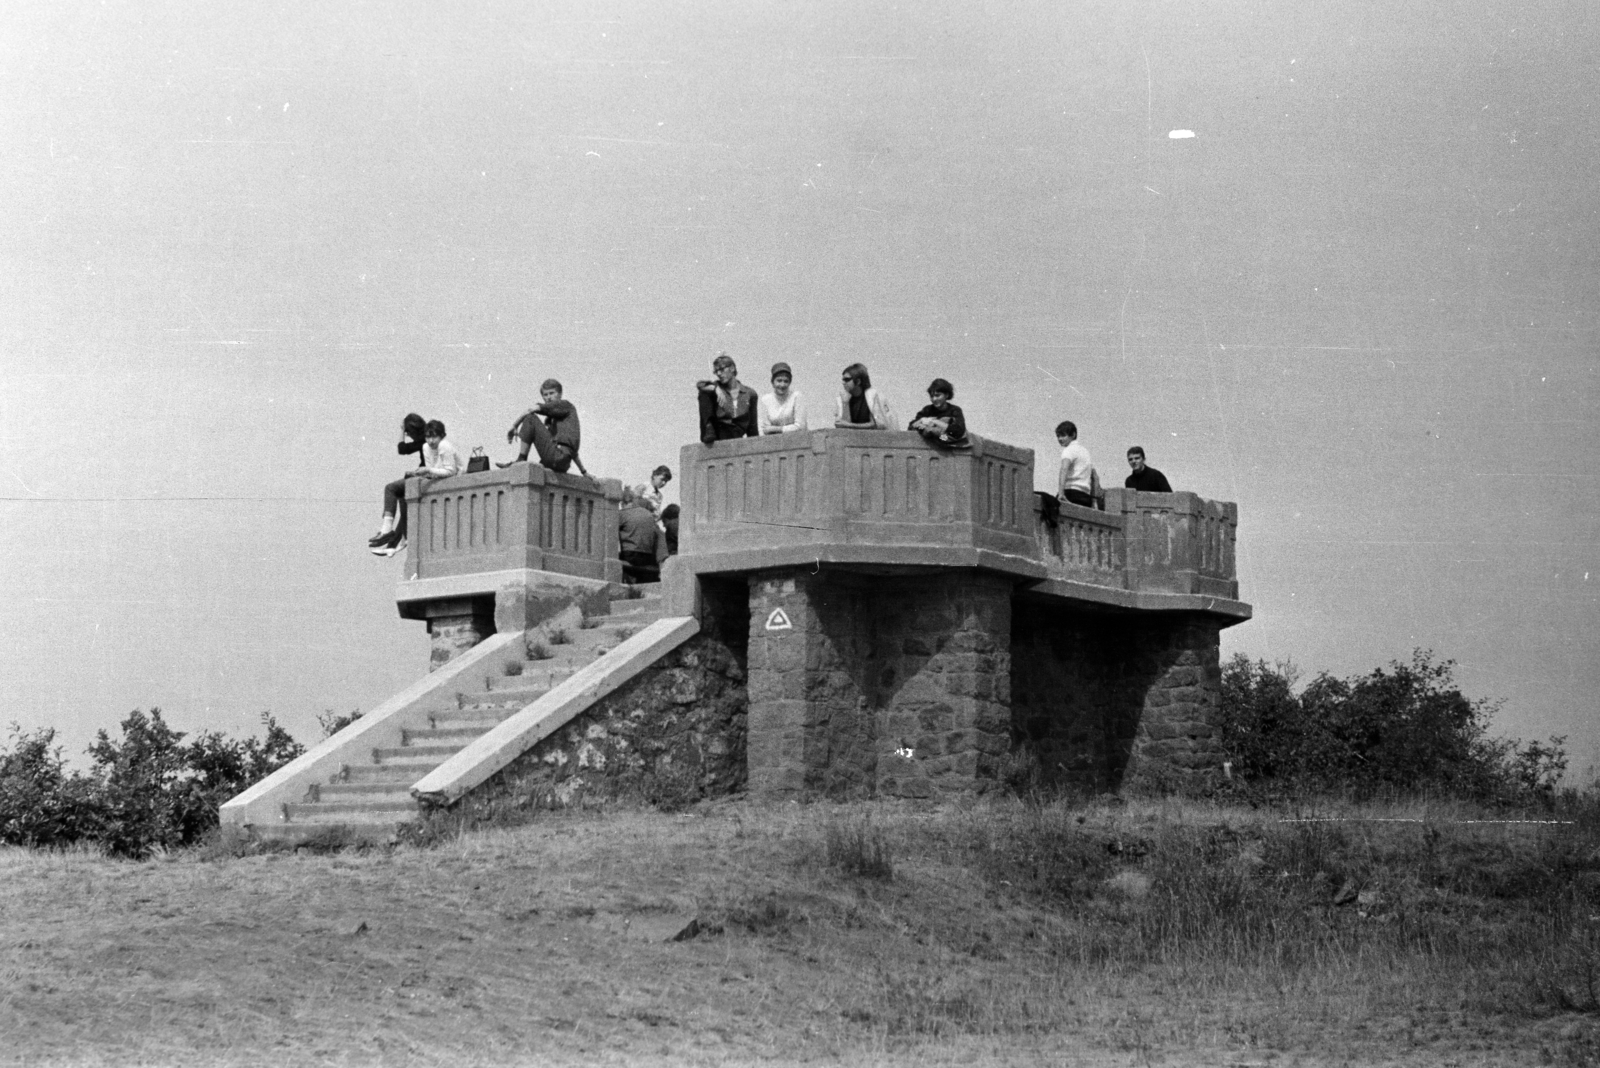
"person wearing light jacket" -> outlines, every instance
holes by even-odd
[[[872,386],[868,369],[859,362],[848,366],[842,373],[842,391],[836,396],[834,425],[839,428],[891,430],[896,428],[887,402]]]

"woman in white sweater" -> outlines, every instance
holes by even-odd
[[[802,397],[799,391],[791,389],[793,375],[789,365],[783,361],[773,365],[771,373],[772,392],[762,395],[758,404],[758,427],[760,435],[776,434],[808,430],[808,424]]]

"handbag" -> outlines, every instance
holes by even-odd
[[[490,467],[489,459],[485,453],[482,446],[475,448],[469,458],[466,469],[466,473],[474,473],[488,471]]]

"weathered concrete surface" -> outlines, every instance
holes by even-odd
[[[974,569],[1009,575],[1038,596],[1147,611],[1190,611],[1217,615],[1232,623],[1250,618],[1250,606],[1239,601],[1234,555],[1237,507],[1191,493],[1153,494],[1108,489],[1106,512],[1062,504],[1057,522],[1045,519],[1033,490],[1033,451],[982,439],[969,453],[940,450],[913,433],[824,429],[804,433],[685,446],[681,454],[684,505],[681,523],[681,567],[691,575],[733,575],[789,566]]]
[[[621,495],[621,482],[553,472],[535,463],[518,463],[506,468],[426,482],[416,478],[407,480],[408,544],[403,573],[407,579],[429,579],[526,569],[615,582],[621,581],[616,514]]]

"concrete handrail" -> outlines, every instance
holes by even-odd
[[[393,696],[363,716],[221,806],[220,819],[224,825],[279,824],[284,804],[301,801],[309,787],[331,781],[347,763],[364,763],[373,748],[400,745],[402,728],[413,726],[411,714],[418,706],[446,696],[481,678],[497,674],[501,661],[521,654],[522,632],[495,634]]]

